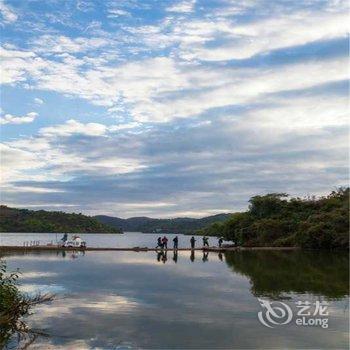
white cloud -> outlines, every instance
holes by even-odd
[[[27,80],[26,79],[25,75],[28,70],[33,74],[43,68],[43,60],[35,55],[33,52],[30,52],[8,48],[0,47],[1,71],[0,79],[1,84],[13,84]]]
[[[42,179],[42,177],[26,176],[26,171],[36,169],[44,166],[44,162],[39,159],[35,153],[30,150],[24,150],[4,144],[0,144],[0,153],[1,175],[1,183],[4,183],[14,181],[21,179],[32,179],[36,178],[38,180]]]
[[[193,11],[196,1],[194,0],[184,0],[186,1],[181,1],[170,6],[166,9],[166,11],[171,12],[185,13],[189,13]]]
[[[69,136],[73,134],[78,134],[90,136],[100,136],[104,135],[107,129],[105,125],[97,123],[90,123],[84,124],[76,121],[70,118],[65,124],[57,125],[51,127],[47,127],[40,129],[40,134],[46,136]]]
[[[34,98],[34,102],[39,105],[42,105],[44,102],[42,99],[38,98]]]
[[[190,95],[168,101],[167,107],[173,115],[183,116],[194,115],[201,113],[212,108],[222,107],[232,105],[248,105],[251,103],[265,103],[267,94],[277,93],[280,91],[287,91],[311,88],[318,85],[341,80],[347,79],[346,63],[346,59],[337,59],[339,60],[317,61],[283,66],[273,69],[250,69],[244,70],[240,69],[226,70],[224,69],[220,72],[208,77],[220,82],[222,77],[223,83],[208,90],[204,89]],[[154,109],[158,108],[158,113],[166,113],[166,110],[160,109],[166,104],[159,106],[159,103]],[[201,80],[202,87],[206,86],[209,88],[211,85],[209,81]],[[201,74],[200,69],[192,75]],[[225,75],[231,77],[231,79],[225,78]]]
[[[74,53],[85,52],[91,50],[100,48],[107,45],[109,43],[106,39],[97,37],[81,37],[71,38],[66,36],[60,35],[43,35],[33,41],[33,48],[36,52],[51,53]]]
[[[124,174],[140,170],[146,167],[141,159],[136,158],[129,154],[124,152],[115,153],[111,151],[114,146],[112,141],[106,151],[103,147],[99,148],[97,144],[109,139],[107,126],[97,123],[81,123],[74,120],[69,120],[63,124],[42,128],[35,137],[18,139],[1,144],[1,181],[4,185],[3,190],[12,194],[15,190],[19,193],[23,192],[34,193],[65,192],[60,189],[51,189],[46,186],[10,185],[10,182],[35,180],[36,181],[51,180],[69,178],[74,174],[90,173],[97,174]],[[80,136],[92,137],[96,138],[96,146],[81,153],[81,149],[85,148],[86,142],[80,142]],[[78,137],[70,141],[66,138],[72,136]]]
[[[86,12],[92,11],[94,9],[94,5],[92,1],[86,0],[77,0],[76,7],[79,11]]]
[[[78,96],[87,99],[94,104],[109,107],[113,110],[121,103],[123,108],[127,105],[130,112],[136,122],[165,122],[179,117],[183,118],[192,117],[211,109],[233,105],[247,105],[251,103],[265,102],[266,94],[276,93],[280,91],[310,88],[318,85],[347,79],[348,75],[346,68],[348,58],[309,61],[305,63],[297,63],[269,68],[248,68],[210,67],[180,63],[173,58],[165,57],[157,57],[123,64],[116,67],[101,65],[86,70],[82,72],[80,68],[84,61],[67,57],[68,61],[59,62],[41,58],[32,53],[3,49],[4,55],[4,72],[10,82],[26,80],[26,76],[33,79],[37,88]]]
[[[304,9],[293,9],[288,16],[279,10],[272,17],[254,18],[248,22],[237,22],[231,18],[219,15],[217,17],[207,16],[200,19],[189,19],[167,17],[160,24],[135,27],[122,27],[125,31],[132,35],[132,44],[145,45],[152,48],[173,46],[169,57],[154,57],[115,63],[116,50],[103,57],[92,57],[95,49],[104,47],[104,52],[118,43],[106,34],[100,37],[83,37],[71,38],[61,35],[45,35],[33,40],[32,51],[24,51],[8,46],[2,49],[3,66],[2,83],[13,84],[25,84],[29,81],[31,87],[77,96],[88,100],[95,105],[108,107],[110,111],[119,109],[129,113],[133,117],[135,122],[164,122],[179,118],[193,117],[211,109],[240,104],[245,105],[265,100],[265,95],[283,90],[302,89],[333,81],[347,79],[346,59],[318,60],[278,67],[238,68],[204,65],[198,62],[205,60],[210,61],[247,58],[270,50],[322,40],[343,37],[347,31],[347,14],[343,9],[345,5],[341,3],[338,7],[329,5],[324,8],[316,10]],[[195,2],[180,2],[173,6],[189,6]],[[248,3],[244,7],[258,6],[257,2]],[[86,52],[85,56],[77,55]],[[55,57],[47,56],[54,53]]]
[[[18,15],[15,12],[9,5],[5,4],[4,0],[0,0],[0,12],[4,22],[6,23],[10,23],[14,22],[18,19]]]
[[[29,113],[28,113],[24,116],[14,116],[10,114],[6,114],[2,117],[0,117],[0,124],[4,125],[5,124],[22,124],[29,123],[33,122],[38,115],[39,114],[35,112],[31,112]]]
[[[10,192],[17,193],[22,193],[20,192],[29,193],[39,194],[42,193],[59,193],[66,192],[65,190],[53,189],[42,187],[25,186],[19,185],[14,185],[6,183],[8,184],[0,186],[0,190],[6,191],[8,193],[12,193]]]
[[[296,98],[297,106],[293,109],[293,99],[279,97],[279,106],[267,108],[256,108],[237,120],[229,116],[218,118],[213,123],[203,123],[194,128],[178,128],[172,124],[171,129],[160,126],[138,134],[130,135],[127,129],[110,134],[108,128],[106,133],[93,138],[79,137],[79,133],[70,138],[72,130],[63,134],[59,124],[54,128],[58,129],[57,135],[51,131],[47,134],[40,132],[36,137],[7,142],[6,146],[12,151],[6,162],[11,173],[2,190],[6,203],[21,203],[27,206],[53,208],[57,205],[74,204],[85,212],[95,213],[94,202],[98,201],[100,212],[127,216],[131,215],[172,216],[188,214],[200,216],[217,211],[229,211],[243,208],[250,196],[263,191],[282,189],[299,195],[301,186],[323,192],[322,188],[338,185],[342,178],[331,170],[346,166],[343,155],[347,145],[346,134],[333,135],[332,128],[344,128],[342,122],[337,120],[342,109],[331,110],[332,104],[343,102],[330,96],[326,99],[314,97],[308,108],[308,99]],[[14,193],[11,181],[23,181],[18,192]],[[60,200],[55,199],[55,191],[60,191]],[[33,175],[34,171],[42,175],[41,179]],[[89,199],[83,195],[89,189]],[[27,198],[38,198],[31,203]],[[322,112],[318,119],[312,120]],[[196,211],[192,210],[195,202]]]
[[[128,16],[130,15],[129,12],[126,11],[121,9],[115,8],[110,8],[108,11],[108,17],[111,18],[115,18],[123,16]]]
[[[265,190],[292,189],[292,193],[303,194],[306,188],[320,192],[343,181],[347,101],[342,95],[343,81],[348,80],[347,57],[341,55],[341,41],[347,34],[347,5],[344,1],[288,2],[262,1],[220,2],[220,6],[205,3],[195,6],[194,1],[173,2],[162,19],[144,21],[143,15],[133,18],[129,9],[141,9],[143,4],[128,1],[120,6],[113,1],[107,3],[103,15],[108,17],[102,26],[101,18],[92,18],[95,13],[88,0],[81,0],[62,9],[62,18],[55,22],[52,13],[48,18],[52,22],[38,25],[23,15],[34,30],[29,39],[4,43],[2,50],[2,83],[32,90],[29,100],[47,90],[66,97],[82,98],[97,106],[100,113],[92,124],[73,112],[74,118],[62,123],[55,120],[32,136],[9,141],[2,146],[2,175],[7,202],[26,203],[30,206],[70,206],[79,197],[81,209],[94,211],[93,201],[100,203],[101,210],[106,211],[167,215],[211,213],[235,206],[241,208],[249,196]],[[59,33],[49,23],[59,25],[71,21],[67,8],[75,9],[74,4],[82,11],[90,11],[85,22],[74,23],[74,37],[64,29]],[[33,115],[17,116],[2,116],[1,123],[16,123],[29,122]],[[104,125],[100,118],[115,118],[114,125]],[[93,200],[79,195],[90,188]],[[332,93],[325,99],[324,92],[329,84]],[[39,105],[44,101],[35,97],[34,102]],[[193,203],[199,206],[197,212],[193,210]],[[88,111],[90,122],[94,111]],[[228,198],[239,198],[239,204]],[[84,181],[74,180],[83,175]]]
[[[154,208],[168,207],[172,207],[176,205],[175,203],[165,202],[141,202],[132,203],[134,202],[131,202],[127,203],[122,203],[118,206],[129,210],[135,209],[137,210],[141,209]]]
[[[133,26],[122,28],[133,35],[132,42],[137,42],[138,50],[146,49],[170,48],[174,57],[190,61],[221,61],[235,59],[244,59],[273,50],[302,45],[313,42],[338,38],[346,38],[349,30],[348,19],[348,1],[338,1],[336,5],[330,2],[316,8],[305,3],[300,6],[280,6],[277,2],[261,1],[247,1],[222,7],[220,10],[214,9],[204,16],[197,16],[189,18],[172,14],[156,25],[152,24],[137,27]],[[248,15],[248,19],[242,20],[241,13],[248,9],[253,10],[254,16]],[[184,1],[182,9],[190,11],[193,3]],[[171,7],[176,9],[177,5]]]
[[[108,126],[108,131],[113,132],[114,132],[127,129],[133,129],[142,126],[142,123],[134,122],[129,122],[131,123],[126,123],[117,125],[113,125],[109,127]]]
[[[309,13],[301,12],[292,13],[287,16],[283,15],[277,17],[260,20],[250,23],[237,24],[228,19],[221,19],[214,22],[209,20],[205,21],[201,20],[188,22],[176,29],[182,43],[182,50],[179,54],[184,58],[190,60],[194,59],[208,61],[215,61],[248,58],[260,53],[268,52],[272,50],[301,45],[320,40],[328,40],[341,37],[346,37],[349,29],[347,12],[338,11],[338,13],[316,12]],[[207,43],[214,43],[219,39],[225,39],[224,43],[219,43],[209,48],[204,45]],[[202,40],[197,40],[198,36]],[[322,22],[322,26],[318,25]]]
[[[331,96],[317,96],[286,98],[279,98],[277,103],[269,107],[262,107],[246,114],[244,119],[239,123],[246,128],[255,128],[260,129],[265,128],[268,130],[274,129],[275,136],[280,135],[281,137],[286,133],[298,131],[307,133],[314,132],[329,127],[346,127],[348,123],[348,99],[345,97]]]

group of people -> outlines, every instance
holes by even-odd
[[[168,248],[167,243],[168,245],[168,239],[165,235],[163,238],[159,237],[158,236],[156,249],[158,248],[162,249],[166,249]],[[178,240],[177,235],[173,240],[174,245],[174,249],[176,249],[177,248]],[[176,248],[175,247],[176,245]]]
[[[161,237],[159,237],[158,236],[156,249],[160,248],[161,249],[168,249],[168,238],[165,236]],[[176,250],[178,249],[178,245],[179,241],[178,236],[173,237],[173,249]],[[203,243],[203,247],[209,247],[209,238],[203,235],[202,239]],[[190,240],[191,249],[195,249],[195,246],[196,240],[193,235]],[[224,238],[219,238],[218,243],[219,247],[222,247],[223,239]]]

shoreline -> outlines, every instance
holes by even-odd
[[[120,247],[88,247],[84,248],[70,247],[46,246],[0,246],[0,252],[3,251],[123,251],[142,252],[157,251],[161,251],[161,249],[142,247],[118,248]],[[193,251],[191,250],[199,251],[216,252],[220,253],[233,251],[250,250],[298,250],[302,248],[296,247],[226,247],[228,248],[222,247],[223,248],[215,247],[199,247],[194,249],[188,248],[179,248],[175,250],[180,251]],[[174,248],[169,248],[162,251],[174,251]]]

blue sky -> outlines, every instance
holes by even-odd
[[[348,24],[348,2],[339,0],[291,1],[248,0],[236,1],[222,0],[214,1],[186,0],[182,1],[0,0],[1,25],[1,202],[11,206],[38,209],[50,209],[125,217],[146,215],[155,217],[202,216],[245,209],[252,195],[281,191],[297,196],[322,195],[348,182]]]

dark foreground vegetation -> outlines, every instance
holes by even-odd
[[[45,334],[40,331],[29,328],[25,321],[25,317],[31,313],[31,310],[35,305],[51,301],[54,296],[46,295],[38,295],[31,297],[20,292],[17,285],[17,282],[19,274],[18,272],[7,273],[6,269],[6,265],[4,261],[0,260],[0,349],[13,348],[19,348],[23,349],[28,347],[39,336],[45,336]]]
[[[55,211],[51,212],[42,210],[36,211],[21,209],[10,208],[6,206],[0,206],[0,232],[30,232],[34,233],[47,232],[53,232],[86,233],[90,232],[97,233],[121,233],[120,230],[102,223],[94,218],[80,214],[71,214]]]
[[[250,198],[248,211],[232,214],[227,221],[216,223],[196,232],[202,235],[223,236],[226,240],[231,240],[242,246],[272,246],[289,247],[296,246],[313,249],[349,249],[349,188],[340,188],[327,196],[318,198],[289,198],[287,194],[281,193],[274,193]]]

